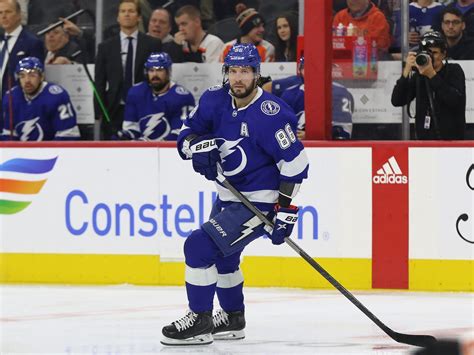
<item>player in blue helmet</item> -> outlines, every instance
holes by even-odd
[[[80,135],[76,120],[76,114],[67,92],[61,86],[49,83],[44,80],[44,66],[37,57],[26,57],[18,62],[15,73],[19,80],[19,86],[13,87],[11,91],[7,92],[3,100],[3,130],[1,135],[3,140],[37,141],[50,140],[78,140]]]
[[[145,62],[144,67],[146,80],[133,86],[128,92],[125,109],[122,130],[118,132],[117,138],[123,140],[142,140],[153,141],[176,140],[183,121],[195,105],[194,98],[190,92],[183,87],[171,81],[171,74],[172,60],[166,52],[152,53]]]
[[[25,94],[33,96],[40,88],[40,84],[44,79],[44,65],[38,58],[34,57],[26,57],[18,62],[15,70],[15,74],[18,79],[19,80]],[[34,80],[25,80],[28,78],[32,79]],[[23,81],[21,80],[23,77]]]
[[[247,87],[242,91],[240,87],[230,86],[230,90],[235,97],[247,97],[256,88],[258,79],[260,76],[260,65],[261,61],[260,56],[255,46],[251,44],[236,44],[231,49],[225,58],[222,71],[223,71],[223,85],[229,82],[229,73],[232,69],[233,73],[240,68],[240,71],[243,70],[248,73],[253,72],[253,83]]]
[[[170,82],[171,73],[172,61],[169,55],[165,52],[158,53],[153,53],[149,56],[144,65],[145,71],[145,76],[151,86],[155,92],[161,92]]]
[[[43,74],[44,70],[44,66],[43,64],[38,58],[34,57],[26,57],[19,61],[16,67],[15,74],[18,75],[22,71],[27,71],[36,70]]]
[[[212,209],[210,219],[187,237],[184,247],[186,269],[185,280],[190,311],[185,316],[162,329],[163,336],[162,343],[168,345],[209,344],[215,339],[243,339],[246,324],[243,288],[243,276],[240,269],[240,256],[245,247],[254,240],[261,237],[269,238],[273,244],[282,244],[285,238],[290,236],[298,217],[298,208],[290,204],[303,180],[307,178],[308,162],[302,143],[295,137],[297,119],[290,107],[277,97],[262,90],[257,84],[260,73],[260,58],[254,44],[235,44],[226,56],[223,68],[223,85],[210,88],[201,97],[199,103],[184,122],[177,141],[178,152],[183,159],[191,160],[195,171],[214,181],[218,174],[218,164],[225,178],[271,218],[275,218],[276,227],[272,230],[265,229],[264,224],[223,186],[216,183],[218,195]],[[221,308],[213,313],[213,301],[216,294]]]

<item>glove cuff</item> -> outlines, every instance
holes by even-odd
[[[281,212],[285,212],[296,213],[299,209],[298,207],[294,205],[289,205],[288,207],[284,207],[280,206],[277,202],[274,207],[274,211],[277,213]]]
[[[276,219],[281,221],[287,224],[292,225],[296,223],[298,219],[298,210],[299,210],[297,206],[291,205],[287,207],[281,207],[277,204],[275,207],[276,217]]]

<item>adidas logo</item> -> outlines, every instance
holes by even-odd
[[[387,162],[383,164],[382,168],[378,170],[375,176],[373,176],[373,184],[407,184],[408,180],[407,176],[403,175],[403,174],[394,156],[391,156]]]

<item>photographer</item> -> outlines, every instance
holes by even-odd
[[[459,64],[447,63],[446,58],[447,45],[445,39],[440,32],[429,32],[422,37],[419,46],[420,52],[416,53],[412,52],[408,54],[402,75],[393,89],[391,101],[394,106],[402,106],[408,104],[416,97],[415,131],[417,139],[424,140],[442,139],[447,140],[463,140],[466,122],[465,117],[466,96],[464,72]]]

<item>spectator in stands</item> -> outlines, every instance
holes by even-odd
[[[119,133],[117,138],[123,140],[140,140],[153,141],[176,140],[184,120],[194,107],[195,103],[193,95],[183,87],[171,81],[171,69],[172,63],[171,59],[166,52],[150,54],[145,64],[146,80],[132,87],[129,92],[127,99],[125,110],[123,128]]]
[[[175,20],[179,31],[175,33],[173,42],[168,44],[164,47],[164,51],[168,52],[172,58],[174,62],[188,62],[207,63],[218,62],[224,43],[220,38],[204,31],[202,27],[200,13],[199,9],[191,5],[187,5],[179,8],[175,15]]]
[[[44,65],[37,57],[27,57],[19,61],[15,73],[19,78],[20,85],[13,88],[5,96],[11,96],[11,100],[5,98],[3,102],[4,122],[4,128],[2,132],[2,140],[36,141],[55,140],[80,140],[80,134],[76,119],[76,114],[66,90],[58,85],[46,82],[44,76]]]
[[[6,91],[17,83],[14,78],[14,74],[16,66],[21,59],[30,56],[34,56],[38,58],[42,61],[44,60],[44,47],[42,42],[35,36],[26,30],[21,24],[21,9],[19,3],[15,0],[0,0],[0,25],[6,33],[1,37],[0,48],[0,64],[1,82],[0,80],[2,98]]]
[[[45,46],[47,51],[45,60],[45,64],[71,64],[75,59],[75,55],[77,55],[80,49],[78,44],[70,40],[70,36],[64,29],[61,25],[50,31],[45,34]]]
[[[417,0],[409,4],[409,35],[408,39],[410,47],[415,50],[420,41],[420,38],[426,33],[434,31],[440,31],[441,27],[441,14],[445,7],[445,6],[438,2],[433,0]]]
[[[442,20],[442,31],[447,41],[447,56],[452,59],[459,60],[470,60],[474,59],[474,39],[464,34],[465,24],[462,14],[456,7],[448,7],[443,11]]]
[[[465,117],[466,101],[465,76],[460,64],[445,63],[447,47],[446,40],[440,32],[429,32],[422,37],[419,47],[430,54],[428,56],[424,55],[422,60],[413,52],[409,52],[401,77],[397,81],[392,93],[392,104],[397,107],[407,105],[416,97],[415,130],[417,139],[424,140],[436,139],[459,140],[464,139],[466,121]]]
[[[75,42],[78,46],[81,51],[81,55],[76,57],[76,61],[84,62],[89,63],[93,63],[95,56],[95,33],[88,30],[83,31],[73,22],[61,17],[58,19],[63,21],[63,28],[66,33],[70,36],[71,41]]]
[[[168,43],[173,41],[173,36],[170,34],[172,26],[172,17],[170,13],[166,9],[162,8],[157,8],[152,12],[150,20],[148,26],[148,35],[156,38],[160,39],[163,44]]]
[[[275,49],[275,61],[280,62],[295,62],[297,58],[296,55],[297,38],[298,32],[298,26],[296,17],[292,13],[288,13],[277,17],[275,23],[276,32],[277,36],[277,41]]]
[[[121,30],[119,35],[113,37],[99,45],[95,68],[95,77],[98,94],[104,101],[110,115],[111,122],[102,121],[102,135],[103,139],[109,139],[121,129],[123,120],[123,113],[125,105],[125,99],[129,89],[134,84],[144,80],[143,66],[150,53],[161,51],[161,44],[159,40],[138,32],[138,26],[140,19],[140,8],[136,0],[121,0],[119,6],[118,17],[117,19]]]
[[[458,0],[450,5],[448,6],[453,7],[454,7],[461,11],[463,15],[464,21],[466,25],[466,28],[464,32],[467,35],[474,38],[474,0]]]
[[[263,17],[253,8],[247,8],[238,15],[236,19],[238,25],[241,31],[241,37],[238,38],[226,43],[220,59],[222,62],[232,46],[237,43],[251,43],[256,46],[262,62],[273,62],[275,59],[275,47],[269,42],[263,39],[265,31],[265,23]]]
[[[346,27],[351,23],[355,26],[359,34],[374,38],[376,41],[380,56],[386,53],[391,43],[389,25],[383,13],[373,4],[368,0],[347,0],[347,9],[341,10],[335,16],[333,22],[333,26],[337,27],[340,22]]]

